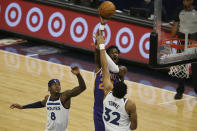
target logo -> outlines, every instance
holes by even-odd
[[[73,40],[73,41],[78,42],[78,43],[83,41],[86,37],[88,33],[88,25],[85,19],[81,17],[76,17],[78,18],[75,18],[72,22],[70,29],[70,34]]]
[[[132,48],[134,44],[134,37],[133,33],[129,28],[125,27],[123,28],[121,28],[118,32],[116,36],[116,45],[119,49],[121,53],[125,53],[129,52]]]
[[[105,46],[107,46],[110,40],[111,36],[111,32],[110,28],[106,23],[105,29],[103,33],[104,37],[106,38],[106,42],[105,43],[104,42]],[[100,23],[98,23],[94,28],[92,36],[93,36],[93,40],[95,43],[95,38],[94,35],[95,37],[95,33],[96,35],[99,29]]]
[[[140,53],[144,58],[148,59],[149,57],[149,52],[150,44],[149,40],[150,36],[150,33],[145,33],[140,40],[139,45],[139,49]]]
[[[42,11],[38,8],[37,7],[33,7],[33,8],[29,10],[26,18],[26,22],[28,29],[32,32],[37,32],[42,27],[43,23],[43,15]]]
[[[21,19],[22,14],[21,10],[21,6],[20,8],[19,4],[15,3],[11,3],[11,5],[10,3],[6,9],[5,14],[5,18],[6,22],[10,27],[14,27],[18,25]]]
[[[17,54],[17,50],[13,48],[9,47],[5,49],[7,50],[5,51],[9,51],[9,52],[5,52],[4,55],[4,59],[6,66],[8,66],[10,68],[15,69],[19,69],[20,65],[20,60],[19,56],[15,54],[16,52]],[[11,52],[15,52],[13,53],[9,53]]]
[[[25,62],[27,70],[27,71],[32,74],[35,75],[40,75],[42,68],[42,66],[39,59],[35,59],[27,56],[26,59],[26,64]],[[36,58],[38,58],[37,56]]]
[[[52,14],[49,19],[48,24],[48,29],[50,34],[54,37],[59,37],[64,31],[66,26],[66,22],[64,17],[60,12],[56,12]]]
[[[138,90],[139,96],[142,101],[144,101],[149,104],[154,104],[156,98],[156,94],[155,89],[151,87],[147,87],[147,85],[139,84],[138,86]],[[150,83],[151,82],[146,81],[143,81],[147,83],[148,82],[149,83],[148,86]]]
[[[176,109],[177,108],[175,104],[172,102],[170,101],[174,101],[174,93],[171,93],[172,90],[174,92],[176,92],[176,89],[174,87],[168,86],[166,86],[162,89],[166,89],[166,90],[162,90],[161,94],[162,98],[162,100],[165,106],[170,109]],[[167,90],[169,90],[171,91],[169,91]]]
[[[62,79],[64,75],[64,70],[62,65],[60,64],[62,64],[61,61],[57,60],[59,59],[54,58],[50,58],[48,61],[50,62],[47,64],[47,70],[51,78],[55,78],[61,80],[62,80]]]
[[[191,111],[195,108],[197,107],[197,101],[196,97],[189,97],[191,98],[187,98],[186,103],[188,110]],[[194,91],[193,94],[194,95],[195,95]]]

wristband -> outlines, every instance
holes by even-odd
[[[100,50],[105,50],[105,45],[104,44],[100,44],[99,47]]]
[[[103,31],[105,27],[105,25],[101,24],[100,23],[99,30]]]

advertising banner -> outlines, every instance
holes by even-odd
[[[82,13],[68,10],[52,6],[45,5],[26,1],[18,0],[0,0],[0,29],[23,34],[26,35],[44,39],[60,43],[90,50],[94,50],[93,44],[95,33],[98,31],[100,19],[96,16],[89,15]],[[111,20],[110,19],[104,32],[106,39],[106,48],[110,45],[117,45],[121,52],[120,56],[129,60],[145,63],[148,63],[149,55],[149,40],[150,32],[152,32],[152,28],[144,27],[137,25]]]

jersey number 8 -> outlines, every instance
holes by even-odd
[[[56,118],[55,113],[53,112],[51,112],[51,120],[55,120]]]

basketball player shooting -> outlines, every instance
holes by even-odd
[[[103,99],[104,95],[103,86],[103,80],[101,67],[100,62],[100,56],[99,47],[96,41],[95,44],[95,55],[96,71],[96,75],[94,89],[94,107],[93,111],[94,119],[94,123],[95,131],[105,131],[105,128],[104,123],[102,118],[103,110]],[[115,83],[119,81],[124,81],[124,76],[125,76],[127,72],[127,68],[124,66],[119,66],[117,65],[119,58],[119,53],[120,53],[119,49],[115,46],[111,45],[113,46],[108,47],[107,51],[105,51],[105,54],[107,58],[107,61],[109,69],[111,75],[111,79],[112,83]],[[108,20],[104,19],[105,18],[100,17],[101,21],[101,25],[99,29],[99,30],[102,36],[103,35],[104,27]]]
[[[104,95],[103,86],[103,80],[101,67],[100,62],[100,54],[99,47],[97,43],[97,41],[95,41],[95,56],[96,70],[96,74],[94,92],[94,111],[93,109],[94,115],[94,121],[95,131],[105,131],[105,128],[104,123],[102,118],[103,110],[103,99]],[[127,68],[124,66],[120,66],[120,68],[117,64],[119,59],[119,53],[120,53],[119,49],[115,46],[110,46],[105,53],[107,58],[107,61],[111,76],[111,79],[112,83],[115,83],[119,81],[124,81],[124,76],[125,76],[127,72]],[[109,19],[115,12],[115,7],[112,2],[108,1],[104,1],[99,7],[98,10],[101,22],[99,29],[99,31],[103,36],[103,32],[107,23]]]
[[[105,129],[102,117],[103,111],[103,99],[104,95],[103,86],[103,80],[102,71],[100,63],[100,53],[98,48],[95,48],[95,54],[96,72],[96,76],[94,86],[94,121],[95,131],[105,131]],[[105,54],[107,58],[107,62],[111,76],[111,82],[114,83],[121,81],[124,81],[124,78],[127,72],[127,68],[124,66],[120,66],[120,68],[117,64],[119,57],[119,49],[115,46],[111,46],[107,49],[107,53],[105,50]]]
[[[45,131],[67,131],[67,127],[68,121],[69,111],[71,103],[71,98],[77,96],[83,92],[86,88],[85,82],[80,73],[80,71],[78,67],[72,67],[71,70],[72,73],[77,76],[79,86],[76,87],[70,90],[67,90],[61,93],[60,92],[61,89],[60,82],[58,79],[53,79],[48,82],[48,90],[50,93],[50,95],[46,95],[42,101],[40,101],[30,104],[22,106],[23,105],[17,104],[13,104],[9,107],[12,109],[16,108],[19,109],[39,108],[42,108],[46,106],[47,114],[47,122]]]
[[[104,46],[105,41],[103,35],[100,33],[96,36],[97,44],[99,44],[100,56],[101,66],[102,70],[103,82],[104,95],[103,100],[103,107],[104,111],[103,115],[103,119],[105,127],[105,131],[124,131],[135,130],[137,127],[137,119],[136,106],[134,102],[124,97],[127,93],[127,86],[123,81],[119,81],[113,84],[112,83],[110,77],[110,75],[107,62],[105,50],[105,44]]]

